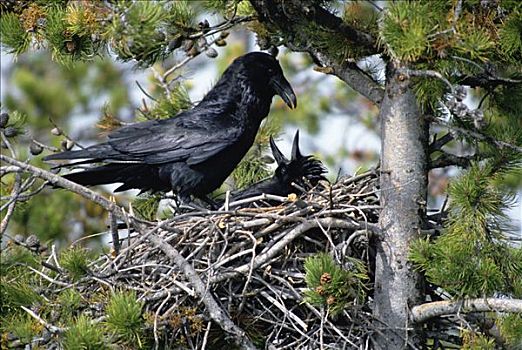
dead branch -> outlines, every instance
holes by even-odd
[[[435,317],[457,314],[458,313],[483,312],[493,311],[500,312],[507,312],[522,313],[522,299],[481,298],[480,298],[478,299],[472,299],[458,300],[454,301],[450,300],[440,301],[422,304],[412,308],[411,313],[412,322],[421,323]]]

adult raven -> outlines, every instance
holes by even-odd
[[[306,181],[315,186],[319,180],[325,180],[323,174],[327,172],[321,161],[316,159],[309,155],[303,156],[299,149],[299,131],[297,131],[294,137],[290,160],[287,159],[278,148],[271,136],[270,139],[270,146],[274,157],[278,165],[272,177],[254,184],[244,190],[232,194],[230,200],[232,202],[262,194],[264,193],[282,196],[286,196],[292,193],[300,193],[299,189],[292,185],[293,182],[303,188],[307,188]]]
[[[217,83],[195,107],[167,119],[146,121],[122,127],[109,134],[107,142],[91,146],[81,150],[69,151],[47,156],[43,160],[74,159],[87,159],[67,166],[89,163],[101,163],[105,164],[80,172],[66,174],[65,178],[82,185],[94,185],[114,183],[123,183],[114,192],[136,189],[143,191],[174,191],[182,201],[189,202],[192,196],[208,201],[206,195],[219,187],[230,174],[246,153],[253,143],[261,122],[268,114],[273,96],[279,95],[291,109],[296,107],[296,97],[277,60],[269,54],[258,52],[252,52],[235,59],[225,71]]]

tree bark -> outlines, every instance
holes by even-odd
[[[414,239],[419,238],[426,205],[428,133],[427,125],[417,105],[416,99],[411,89],[411,81],[396,64],[390,63],[387,68],[387,79],[385,95],[380,111],[381,129],[381,203],[383,207],[380,218],[381,238],[377,238],[374,307],[375,325],[380,331],[375,334],[375,348],[391,350],[419,347],[422,342],[422,334],[416,325],[409,324],[410,308],[422,302],[422,278],[408,260],[410,245]]]

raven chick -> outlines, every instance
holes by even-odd
[[[297,131],[294,137],[291,154],[291,158],[289,161],[277,147],[272,137],[270,137],[270,146],[274,157],[278,165],[272,177],[254,184],[244,190],[231,194],[231,202],[263,194],[272,194],[282,196],[286,196],[292,193],[300,194],[300,192],[292,183],[298,184],[302,189],[307,187],[305,180],[314,186],[321,180],[327,180],[323,175],[326,171],[321,161],[313,158],[311,155],[303,156],[299,149],[299,131]]]
[[[192,196],[208,201],[206,195],[219,187],[230,174],[253,144],[261,122],[268,114],[273,96],[279,95],[291,109],[296,107],[296,97],[277,60],[269,54],[258,52],[252,52],[235,59],[216,84],[195,107],[167,119],[146,121],[122,127],[109,134],[107,142],[91,146],[81,150],[69,151],[47,156],[43,160],[74,159],[87,159],[80,162],[65,165],[92,163],[103,163],[104,165],[65,175],[65,178],[82,185],[94,185],[116,183],[123,183],[115,192],[131,189],[138,189],[142,191],[174,191],[182,201],[189,202]]]

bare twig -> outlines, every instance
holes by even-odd
[[[244,349],[256,349],[256,348],[247,336],[244,331],[235,325],[221,308],[210,293],[206,289],[205,285],[192,266],[180,255],[178,251],[159,237],[153,234],[148,237],[149,239],[154,245],[160,249],[177,265],[179,269],[183,271],[188,280],[192,283],[196,291],[209,312],[210,316],[216,323],[220,325],[223,330],[232,335],[237,345]]]
[[[126,222],[126,228],[133,231],[132,240],[115,255],[102,255],[88,265],[90,275],[74,282],[67,273],[47,276],[48,269],[30,271],[43,279],[42,294],[46,297],[66,288],[74,288],[86,295],[115,288],[134,289],[139,300],[146,304],[146,310],[155,316],[153,331],[157,342],[165,336],[175,338],[184,335],[190,348],[207,348],[213,341],[215,325],[219,325],[244,348],[251,348],[252,344],[236,319],[239,314],[267,324],[267,337],[276,348],[291,348],[302,344],[319,349],[319,325],[322,317],[315,306],[303,302],[303,292],[306,287],[301,260],[329,244],[336,247],[346,240],[368,233],[380,235],[375,219],[380,209],[377,188],[378,177],[375,170],[352,178],[341,178],[337,183],[305,192],[299,202],[308,204],[305,208],[281,197],[281,204],[272,207],[265,203],[256,203],[256,207],[224,211],[192,211],[158,222],[141,221],[129,215],[112,201],[98,195],[92,198],[106,209],[113,211],[113,217]],[[325,348],[356,348],[364,343],[364,326],[368,321],[361,322],[360,313],[354,312],[341,323],[323,316],[322,339]],[[178,317],[185,308],[198,308],[201,300],[205,314],[210,315],[206,330],[203,324],[198,335],[165,326],[173,316]],[[10,158],[2,157],[8,164],[91,199],[91,193],[76,188],[60,177]],[[61,271],[53,248],[52,254],[47,260],[51,269]],[[92,310],[95,316],[103,316],[103,301]],[[337,253],[341,259],[355,249],[346,249]]]
[[[508,148],[522,153],[522,147],[514,145],[504,141],[494,139],[491,136],[485,135],[477,131],[474,131],[459,127],[451,124],[438,118],[432,117],[430,115],[430,120],[436,124],[446,127],[450,130],[454,131],[465,136],[470,137],[493,144],[500,148]]]
[[[478,299],[469,299],[453,301],[449,300],[426,303],[413,307],[411,311],[411,317],[413,322],[420,323],[424,322],[432,318],[447,315],[454,315],[458,313],[495,311],[500,312],[505,312],[522,313],[522,299],[483,298]]]
[[[54,334],[58,334],[63,333],[69,329],[67,328],[63,328],[52,325],[48,323],[39,316],[36,313],[29,309],[23,306],[20,306],[23,310],[27,312],[30,316],[34,318],[48,330],[52,333]]]
[[[421,70],[403,69],[402,72],[403,73],[410,76],[423,77],[427,77],[434,78],[438,79],[446,84],[450,90],[452,94],[456,91],[453,85],[440,73],[436,71],[432,70]]]
[[[117,221],[115,216],[110,210],[109,213],[109,228],[111,233],[112,239],[112,244],[115,256],[116,255],[118,255],[120,250],[120,242],[119,235],[117,227]],[[115,198],[111,195],[110,201],[114,203],[115,203]]]
[[[114,215],[123,220],[125,216],[122,210],[112,202],[95,192],[83,186],[77,184],[64,178],[43,169],[22,162],[4,155],[0,155],[0,160],[9,164],[17,166],[25,171],[48,181],[53,185],[61,187],[76,193],[89,200],[98,204],[108,211],[113,212]]]

